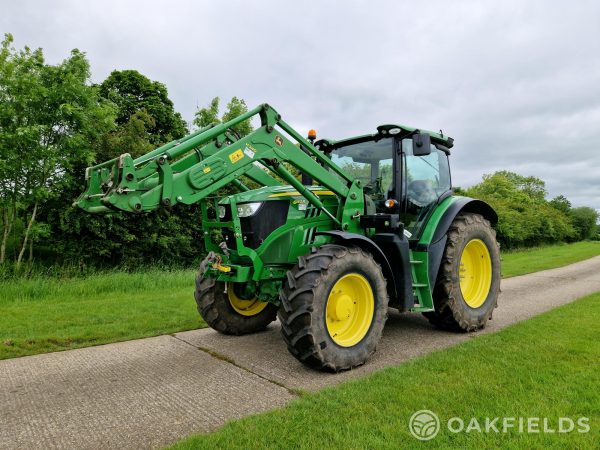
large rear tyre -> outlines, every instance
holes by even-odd
[[[340,371],[362,365],[374,353],[380,340],[387,316],[388,298],[386,283],[379,265],[375,262],[370,254],[357,247],[327,244],[313,249],[310,254],[300,257],[297,265],[289,271],[280,296],[282,303],[278,315],[282,328],[282,334],[289,350],[299,361],[313,368]]]
[[[277,309],[275,305],[262,301],[244,294],[243,284],[218,282],[214,278],[197,275],[196,282],[195,298],[199,312],[207,324],[212,328],[224,334],[241,335],[264,330],[276,317]]]
[[[492,317],[493,310],[497,305],[501,279],[499,246],[496,240],[496,235],[488,220],[479,214],[469,213],[460,213],[454,220],[449,229],[447,242],[433,295],[435,312],[425,313],[430,322],[439,328],[452,330],[473,331],[483,328]]]

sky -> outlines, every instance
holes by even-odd
[[[42,47],[49,63],[59,63],[75,47],[85,52],[90,60],[93,82],[101,82],[113,70],[134,69],[166,85],[176,108],[189,123],[198,107],[205,106],[215,95],[226,101],[235,95],[244,99],[251,108],[265,101],[275,107],[285,120],[303,134],[314,127],[320,136],[336,139],[372,132],[381,123],[399,123],[442,132],[456,139],[451,158],[454,185],[465,187],[480,182],[482,175],[505,169],[545,179],[549,197],[565,194],[574,206],[592,206],[600,211],[600,2],[586,1],[358,1],[314,1],[102,0],[19,0],[0,0],[0,33],[12,32],[16,46]]]

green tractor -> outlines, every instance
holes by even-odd
[[[263,330],[278,317],[283,338],[290,352],[301,362],[313,368],[338,371],[360,366],[373,354],[382,335],[389,308],[423,313],[435,327],[470,332],[484,327],[496,306],[500,284],[500,257],[493,225],[498,221],[495,211],[483,201],[453,195],[448,159],[454,140],[442,134],[396,124],[380,125],[374,133],[341,140],[317,139],[312,129],[307,140],[292,128],[266,103],[226,123],[206,127],[134,159],[128,154],[86,169],[87,189],[74,204],[91,213],[129,212],[139,214],[179,203],[200,204],[206,256],[197,275],[195,297],[199,311],[208,325],[221,333],[239,335]],[[239,137],[234,126],[259,115],[261,126],[247,136]],[[218,196],[219,189],[235,187],[237,194]]]

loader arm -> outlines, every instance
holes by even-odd
[[[89,212],[107,212],[117,210],[132,212],[146,212],[180,203],[195,204],[225,186],[234,185],[243,190],[247,189],[239,180],[243,175],[264,186],[276,186],[281,184],[273,175],[277,176],[293,187],[313,205],[321,210],[345,230],[359,227],[358,216],[364,212],[364,200],[359,181],[353,180],[326,156],[281,119],[280,115],[269,105],[265,104],[222,124],[204,128],[181,139],[169,143],[135,159],[126,153],[115,159],[86,169],[87,190],[76,200],[76,205]],[[288,165],[295,167],[341,198],[339,211],[335,216],[325,209],[320,199],[298,180],[288,169]],[[257,115],[261,116],[261,126],[244,138],[237,138],[230,131],[233,127]]]

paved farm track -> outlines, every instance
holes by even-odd
[[[279,335],[278,325],[274,324],[266,332],[244,337],[227,337],[207,329],[95,347],[0,361],[0,448],[119,448],[156,448],[172,443],[192,433],[210,431],[232,419],[282,406],[295,397],[298,389],[314,391],[472,338],[478,335],[441,332],[434,329],[419,314],[396,314],[392,312],[384,330],[384,337],[377,353],[366,365],[355,370],[335,375],[315,372],[305,368],[289,355]],[[486,330],[492,332],[591,293],[600,291],[600,256],[570,266],[503,280],[500,304]]]

